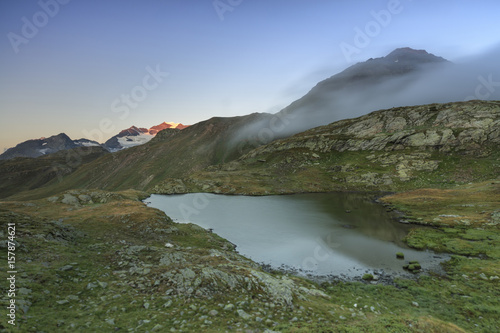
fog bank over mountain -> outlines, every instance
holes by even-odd
[[[311,128],[343,119],[357,117],[375,110],[404,106],[462,101],[475,99],[488,100],[500,100],[500,45],[482,54],[452,63],[421,50],[415,50],[408,48],[397,49],[385,57],[370,60],[355,65],[319,83],[304,96],[279,112],[269,120],[250,124],[240,131],[233,143],[241,145],[245,143],[257,146],[278,138],[298,133]]]

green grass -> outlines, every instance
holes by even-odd
[[[236,258],[231,246],[222,238],[190,224],[175,224],[160,211],[146,207],[138,200],[146,195],[142,192],[127,191],[111,194],[109,202],[73,207],[59,203],[53,204],[45,200],[34,201],[35,206],[14,202],[0,204],[2,224],[14,219],[17,223],[20,243],[24,245],[18,249],[20,278],[17,286],[32,289],[28,295],[19,296],[18,301],[30,301],[27,313],[20,312],[18,331],[25,332],[40,330],[69,332],[104,331],[132,328],[139,331],[158,329],[168,331],[172,327],[186,331],[212,332],[250,328],[269,329],[285,332],[459,332],[468,331],[489,332],[498,330],[500,310],[498,303],[500,296],[498,281],[489,277],[500,276],[498,230],[493,226],[478,229],[466,226],[418,229],[408,236],[407,241],[413,246],[457,253],[445,266],[447,276],[419,275],[417,280],[398,279],[395,285],[374,285],[368,282],[338,282],[324,283],[320,288],[329,295],[330,299],[310,296],[305,299],[295,298],[293,308],[268,306],[272,302],[263,290],[253,289],[245,291],[229,288],[206,297],[193,295],[175,296],[166,293],[173,286],[162,282],[158,285],[153,284],[155,280],[162,281],[161,275],[175,272],[184,267],[206,265],[244,276],[248,274],[245,267],[255,267],[250,261],[241,258],[236,266],[223,257],[209,256],[210,249],[221,251],[232,261]],[[148,276],[137,273],[121,278],[118,272],[129,269],[123,262],[124,244],[162,248],[167,240],[189,253],[190,261],[175,267],[156,266],[160,252],[147,248],[128,256],[128,261],[151,264]],[[250,320],[244,320],[234,311],[226,311],[222,308],[230,302],[254,317]],[[154,231],[160,225],[164,228],[173,228],[166,235]],[[63,229],[52,221],[64,218],[63,224],[73,228]],[[45,240],[47,234],[58,235],[65,240]],[[293,277],[297,284],[310,287],[310,282]],[[67,264],[74,268],[65,272],[59,269]],[[142,290],[136,286],[142,283],[148,287]],[[490,188],[477,185],[476,189],[486,190]],[[419,212],[414,209],[411,214],[419,217]],[[94,288],[88,289],[89,283],[97,284]],[[208,314],[216,309],[217,315]],[[19,214],[11,216],[9,210]],[[259,323],[255,317],[263,318]]]

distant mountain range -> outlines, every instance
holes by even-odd
[[[270,128],[273,132],[271,139],[283,138],[317,126],[324,125],[342,119],[360,116],[374,110],[400,106],[413,105],[414,100],[419,104],[454,101],[457,99],[448,100],[445,94],[436,98],[432,97],[428,92],[422,93],[414,90],[414,85],[421,82],[432,81],[432,75],[454,65],[444,58],[436,56],[424,50],[417,50],[406,47],[396,49],[384,57],[374,58],[356,64],[316,84],[308,93],[277,113],[274,123],[261,123],[250,124],[239,134],[238,141],[254,136],[263,128]]]
[[[39,139],[30,140],[23,142],[12,148],[8,149],[2,154],[0,156],[0,160],[4,160],[19,157],[29,157],[34,158],[54,153],[63,150],[73,149],[79,147],[100,146],[100,143],[86,139],[71,140],[65,133],[60,133],[60,134],[52,136],[48,138],[43,137]]]
[[[386,56],[358,63],[335,75],[320,82],[301,98],[292,103],[272,117],[252,118],[253,122],[242,124],[239,130],[232,130],[235,134],[228,143],[241,146],[246,142],[253,148],[271,141],[304,131],[310,128],[330,123],[337,120],[361,115],[374,110],[396,106],[409,105],[405,102],[408,96],[400,97],[401,93],[417,79],[451,63],[445,59],[429,53],[424,50],[417,50],[406,47],[396,49]],[[18,157],[38,157],[66,149],[101,144],[86,139],[72,140],[62,133],[47,139],[29,140],[7,150],[0,156],[0,160]],[[134,126],[123,130],[106,141],[102,146],[110,152],[114,152],[147,143],[161,130],[172,128],[183,129],[188,126],[179,123],[165,122],[147,129]],[[272,135],[262,135],[262,131],[272,130]],[[425,103],[437,102],[432,100]]]
[[[127,129],[123,130],[119,133],[108,140],[104,143],[104,147],[111,152],[115,152],[125,148],[129,148],[135,146],[143,144],[150,141],[158,132],[165,129],[174,128],[181,130],[189,126],[180,123],[168,122],[164,122],[160,124],[152,127],[148,129],[144,128],[140,128],[133,126]]]
[[[202,191],[236,183],[242,187],[241,193],[245,192],[246,171],[237,172],[229,162],[234,161],[259,147],[274,141],[343,119],[351,119],[376,110],[402,107],[400,117],[387,118],[388,127],[409,121],[414,110],[405,106],[428,104],[427,108],[439,107],[431,104],[443,99],[456,98],[455,102],[464,100],[470,90],[464,91],[432,81],[443,74],[461,70],[460,66],[422,50],[402,48],[395,50],[386,56],[353,65],[342,72],[320,82],[305,95],[276,114],[258,113],[236,117],[214,117],[180,130],[186,126],[180,124],[164,123],[149,129],[134,126],[122,131],[97,148],[105,148],[92,154],[76,168],[56,164],[43,180],[45,184],[30,194],[33,198],[74,188],[97,188],[111,190],[129,189],[151,190],[168,179],[193,179],[188,176],[206,169],[208,177],[219,178],[213,183],[204,179],[200,186],[194,185],[193,189]],[[0,169],[5,171],[6,178],[14,169],[25,168],[27,173],[37,165],[31,161],[0,161]],[[440,106],[454,110],[481,108],[488,110],[497,106],[486,104],[455,104]],[[278,156],[279,144],[271,156],[257,157],[257,165],[268,163]],[[43,148],[43,142],[33,148],[38,156],[49,153],[48,142]],[[68,149],[77,144],[68,138],[70,143],[55,145],[53,149]],[[0,159],[5,159],[4,155],[14,157],[17,149],[25,142],[5,152]],[[300,140],[304,142],[304,152],[310,150],[306,132]],[[273,180],[280,181],[280,172],[289,177],[285,170],[278,168]],[[339,139],[354,140],[355,135],[339,133]],[[217,166],[225,163],[223,172],[225,179],[220,179]],[[296,151],[291,150],[284,160],[294,160]],[[21,183],[23,174],[18,173],[15,184]],[[333,162],[339,155],[337,151],[330,156]],[[377,133],[379,124],[375,121],[373,130]],[[408,130],[417,131],[419,127],[411,125]],[[269,168],[265,172],[274,173],[275,169]],[[323,140],[323,132],[316,140]],[[15,192],[13,187],[5,195]],[[470,138],[469,133],[464,133],[463,137]],[[415,133],[425,137],[428,133]],[[454,96],[445,93],[453,90]],[[280,163],[283,168],[287,167],[286,163]],[[325,141],[325,150],[330,143]],[[429,95],[429,88],[433,94]],[[231,179],[235,175],[238,179]]]
[[[148,142],[161,130],[171,128],[183,129],[189,126],[178,123],[168,122],[164,122],[149,129],[133,126],[122,131],[108,140],[103,144],[90,140],[84,138],[76,140],[72,140],[69,136],[63,133],[46,138],[28,140],[19,144],[12,148],[8,149],[0,156],[0,160],[5,160],[20,157],[25,157],[34,158],[55,153],[62,150],[74,149],[80,147],[101,146],[110,152],[115,152],[125,148],[136,146]]]

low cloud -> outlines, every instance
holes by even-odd
[[[403,75],[350,82],[344,85],[335,84],[329,87],[319,85],[312,89],[310,93],[293,103],[276,114],[260,121],[249,124],[238,132],[234,138],[233,143],[247,142],[255,147],[278,138],[289,136],[320,125],[325,125],[338,120],[360,116],[376,110],[405,106],[463,101],[472,99],[491,100],[500,100],[500,45],[477,56],[450,63],[434,64],[424,67],[420,70]]]

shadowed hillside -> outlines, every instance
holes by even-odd
[[[160,132],[148,143],[104,156],[90,163],[82,165],[72,174],[64,177],[63,181],[54,180],[47,186],[17,197],[35,198],[73,188],[95,188],[111,190],[127,189],[131,188],[143,190],[149,189],[165,178],[172,177],[183,177],[200,170],[210,165],[228,162],[238,157],[247,150],[243,149],[241,145],[228,145],[229,139],[243,126],[250,121],[266,119],[272,117],[267,114],[252,114],[247,116],[226,118],[215,117],[182,130],[176,129],[167,129]]]
[[[183,180],[166,180],[152,191],[159,193],[168,193],[198,191],[235,194],[272,194],[306,192],[320,192],[338,190],[382,190],[391,191],[430,186],[444,187],[496,178],[500,175],[499,151],[500,137],[500,101],[471,101],[463,102],[406,107],[377,111],[358,118],[343,120],[309,130],[287,138],[256,148],[234,161],[221,166],[210,167]]]
[[[85,164],[107,154],[109,152],[100,146],[94,147],[81,147],[68,150],[64,150],[48,155],[35,158],[20,157],[12,159],[0,161],[0,198],[4,198],[19,192],[38,188],[46,184],[55,179],[58,180],[76,170],[80,165]]]

